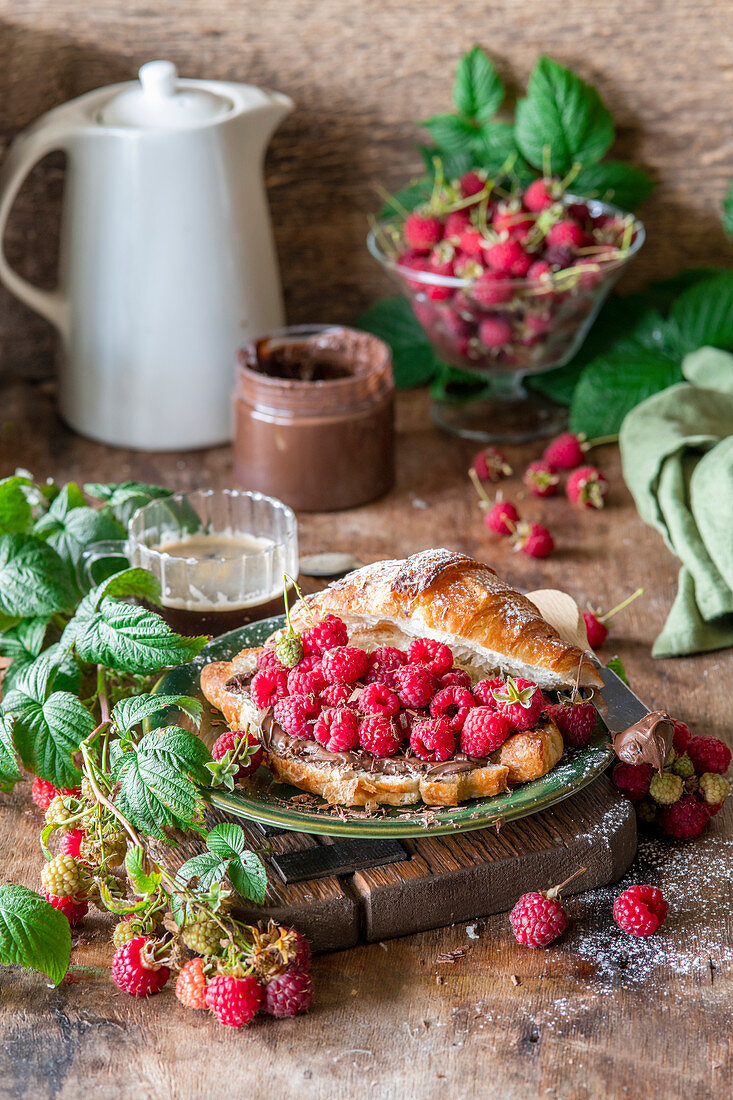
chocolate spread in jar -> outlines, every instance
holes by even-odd
[[[340,326],[302,326],[260,339],[238,351],[238,383],[234,398],[235,418],[234,465],[238,484],[276,497],[299,511],[329,511],[361,505],[389,491],[394,479],[393,407],[394,395],[390,350],[382,341],[368,333]]]

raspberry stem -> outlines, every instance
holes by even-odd
[[[598,617],[598,621],[603,623],[625,608],[633,601],[644,593],[644,588],[640,587],[633,593],[609,611],[603,615]]]
[[[573,879],[586,872],[587,868],[585,867],[581,867],[572,874],[565,880],[559,884],[553,887],[544,894],[549,899],[557,897],[562,889],[570,883]]]

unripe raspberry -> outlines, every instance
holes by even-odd
[[[683,794],[684,786],[682,779],[677,775],[664,772],[662,775],[655,774],[650,781],[649,793],[656,803],[662,805],[670,805],[678,801]]]
[[[70,855],[60,854],[48,862],[41,871],[41,885],[51,895],[58,897],[65,897],[76,896],[83,892],[85,884],[82,869],[77,861]]]
[[[699,777],[699,788],[703,796],[705,803],[713,805],[721,803],[727,798],[730,793],[730,783],[725,777],[716,773],[705,773]]]
[[[657,810],[657,806],[646,798],[636,803],[636,811],[638,819],[647,824],[652,824],[656,820]]]
[[[300,636],[295,634],[282,636],[276,643],[276,653],[280,662],[285,668],[290,669],[294,667],[301,659],[303,655],[303,651],[302,642]]]
[[[690,758],[686,753],[676,757],[672,765],[672,770],[675,775],[679,776],[683,779],[687,779],[694,775],[694,767]]]
[[[65,806],[64,795],[58,794],[50,802],[45,812],[45,818],[46,824],[52,824],[58,826],[62,826],[71,818],[76,815]]]
[[[127,842],[123,833],[108,833],[101,842],[97,835],[86,835],[81,843],[79,851],[81,860],[93,866],[98,866],[103,864],[107,867],[117,867],[123,865],[127,851]]]
[[[198,920],[190,922],[184,928],[181,934],[182,941],[189,949],[199,955],[215,955],[221,951],[221,940],[224,933],[217,922],[205,917]]]
[[[153,920],[142,920],[133,914],[124,917],[116,924],[113,931],[112,940],[113,945],[117,949],[139,936],[148,934],[154,931],[155,924]]]

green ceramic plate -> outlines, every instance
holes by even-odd
[[[545,777],[498,796],[472,800],[457,807],[437,808],[420,805],[399,810],[388,808],[374,817],[350,809],[348,819],[341,818],[322,800],[315,806],[299,804],[293,800],[304,793],[293,787],[274,782],[269,771],[263,767],[249,786],[233,792],[211,791],[208,796],[214,806],[235,816],[259,821],[290,830],[334,836],[403,838],[469,831],[535,813],[571,796],[589,784],[604,771],[613,757],[607,734],[600,721],[591,744],[584,750],[566,750],[561,762]],[[192,663],[178,667],[163,676],[154,690],[166,694],[185,694],[201,698],[205,707],[200,733],[210,744],[222,729],[213,724],[222,719],[201,696],[199,678],[202,665],[213,660],[227,660],[242,649],[259,645],[285,620],[275,617],[233,631],[213,640]]]

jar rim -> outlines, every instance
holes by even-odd
[[[237,350],[235,366],[239,376],[264,386],[271,392],[294,392],[304,394],[314,390],[335,395],[346,392],[356,384],[376,374],[382,374],[391,368],[391,350],[385,342],[375,335],[366,331],[339,324],[307,324],[280,328],[242,346]],[[308,339],[330,333],[349,334],[364,344],[369,345],[380,352],[379,360],[373,362],[355,361],[353,370],[346,377],[314,380],[278,377],[254,368],[248,360],[250,356],[258,357],[258,347],[265,341]]]

